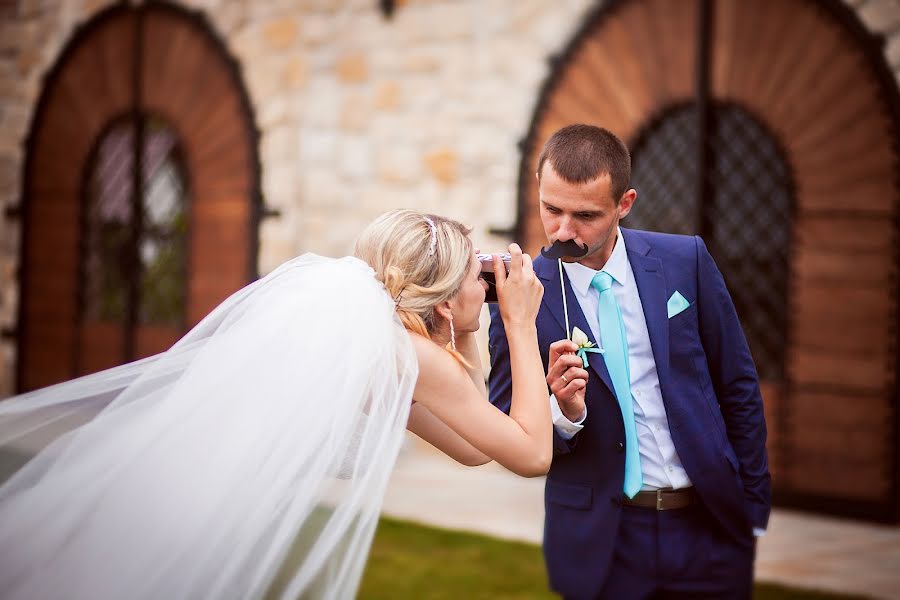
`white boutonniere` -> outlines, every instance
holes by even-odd
[[[596,346],[594,342],[590,341],[586,334],[576,326],[577,327],[573,327],[571,340],[579,347],[575,354],[582,359],[584,368],[588,368],[589,364],[587,353],[596,353],[603,354],[604,350]]]

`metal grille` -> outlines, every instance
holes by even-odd
[[[644,230],[683,234],[696,234],[699,212],[696,189],[697,169],[695,158],[697,154],[697,130],[695,113],[690,105],[673,108],[646,127],[645,131],[638,139],[633,151],[632,185],[639,194],[631,212],[622,222],[627,227]]]
[[[185,317],[188,214],[186,192],[176,145],[177,141],[173,131],[160,122],[150,120],[145,127],[145,143],[143,169],[144,185],[142,203],[143,223],[139,246],[141,281],[139,320],[140,324],[162,324],[181,326]]]
[[[701,198],[697,191],[695,159],[698,155],[698,125],[693,105],[675,106],[647,128],[635,144],[632,186],[638,191],[638,200],[623,224],[640,229],[686,234],[702,234],[726,280],[762,379],[783,380],[785,367],[785,334],[787,330],[788,266],[793,199],[790,171],[775,140],[757,120],[745,110],[733,104],[717,103],[711,110],[707,142],[711,162],[709,170],[711,197]]]
[[[131,268],[128,249],[130,242],[133,217],[133,194],[134,132],[129,123],[111,129],[100,143],[94,166],[89,179],[90,185],[87,207],[86,250],[82,267],[84,292],[82,319],[105,322],[125,321],[127,315],[128,295],[128,281]]]
[[[131,327],[138,325],[160,325],[183,326],[186,309],[188,207],[183,168],[176,137],[172,129],[158,119],[145,116],[139,124],[132,120],[114,125],[100,141],[89,175],[83,278],[82,319],[104,322],[116,322]],[[139,155],[141,159],[140,190],[136,190],[134,167]],[[129,323],[130,315],[135,315],[134,323]]]
[[[710,248],[726,279],[750,345],[760,376],[765,379],[780,380],[784,379],[787,316],[790,234],[793,201],[790,172],[775,141],[750,114],[736,106],[726,105],[714,109],[712,147],[714,198],[709,207],[712,229]]]

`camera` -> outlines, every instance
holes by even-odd
[[[494,303],[498,301],[495,277],[494,272],[493,256],[490,254],[478,254],[477,258],[481,264],[481,276],[488,285],[485,297],[485,302]],[[506,268],[507,272],[509,271],[509,265],[511,261],[511,255],[507,253],[499,255]]]

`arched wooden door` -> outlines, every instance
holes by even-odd
[[[226,296],[256,277],[257,225],[260,198],[256,131],[237,67],[201,16],[164,3],[133,5],[122,4],[102,13],[77,30],[45,80],[28,139],[22,206],[23,228],[20,316],[18,326],[18,389],[25,391],[156,353],[168,347]]]
[[[727,279],[760,371],[769,428],[769,448],[776,498],[782,504],[895,521],[900,515],[900,451],[897,373],[898,317],[898,205],[900,201],[900,93],[876,41],[842,2],[821,0],[684,0],[624,0],[607,2],[590,15],[565,52],[555,60],[524,145],[519,190],[519,236],[533,252],[545,242],[538,215],[534,169],[543,141],[558,128],[573,122],[595,123],[615,131],[632,148],[638,201],[625,226],[703,235]]]

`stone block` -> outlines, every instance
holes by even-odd
[[[343,208],[345,204],[344,183],[335,171],[334,167],[330,165],[325,167],[304,168],[300,176],[301,182],[300,186],[303,209],[317,207],[328,207],[334,209]]]
[[[304,43],[309,46],[319,46],[329,41],[333,37],[335,21],[333,17],[321,14],[308,14],[303,17],[302,38]]]
[[[299,35],[299,25],[296,19],[292,17],[281,17],[271,21],[265,25],[263,32],[264,38],[269,48],[276,50],[285,50],[293,47],[297,40]]]
[[[0,55],[6,55],[15,54],[22,46],[24,41],[23,30],[19,22],[14,20],[0,22]]]
[[[290,161],[285,161],[280,164],[269,164],[262,174],[262,183],[263,195],[267,206],[278,209],[285,213],[285,207],[289,206],[297,194],[297,184],[298,166]]]
[[[504,229],[513,227],[517,217],[517,206],[516,189],[513,181],[507,182],[494,182],[487,185],[483,200],[483,204],[480,208],[480,220],[489,228],[495,228]]]
[[[553,5],[553,10],[548,10],[545,3],[540,3],[545,5],[537,8],[530,19],[526,19],[527,29],[522,32],[539,44],[544,50],[545,54],[558,52],[562,50],[575,33],[576,26],[581,22],[582,14],[589,5],[585,3],[581,6],[573,6],[573,3]]]
[[[21,75],[24,75],[31,72],[41,64],[41,55],[40,51],[34,48],[27,47],[21,49],[16,60],[17,69]]]
[[[515,7],[521,2],[515,2],[511,3],[507,0],[483,0],[478,3],[477,28],[478,35],[482,38],[492,38],[496,36],[503,35],[508,32],[512,24],[515,12]]]
[[[361,83],[369,80],[369,69],[367,59],[363,53],[353,53],[340,56],[335,65],[335,72],[339,81],[346,83]]]
[[[248,63],[253,65],[253,69],[245,69],[244,74],[248,88],[258,107],[265,99],[273,96],[283,91],[282,73],[286,59],[278,55],[270,54],[266,57],[253,60]]]
[[[248,21],[258,23],[273,20],[285,16],[290,16],[301,14],[305,9],[299,6],[297,0],[268,0],[257,2],[237,0],[230,0],[243,3]]]
[[[299,145],[300,163],[305,166],[308,165],[315,165],[332,164],[337,155],[338,134],[334,131],[329,129],[303,129],[300,133]]]
[[[24,92],[22,82],[19,75],[15,59],[11,56],[0,56],[0,97],[4,102],[9,98],[21,97]]]
[[[358,218],[353,214],[345,214],[331,208],[306,211],[304,215],[302,225],[302,250],[314,252],[321,255],[337,257],[350,255],[361,228]]]
[[[858,12],[859,17],[868,28],[874,32],[882,33],[894,31],[900,26],[900,3],[896,0],[869,0],[859,7]]]
[[[358,207],[361,215],[369,220],[373,220],[375,216],[387,211],[397,202],[397,197],[394,191],[391,187],[380,182],[374,182],[370,185],[364,186],[361,190],[358,197],[359,202]]]
[[[262,40],[262,36],[260,27],[257,23],[252,23],[240,28],[230,35],[228,41],[232,51],[235,55],[243,64],[244,71],[247,71],[249,65],[262,58],[266,55],[268,51]]]
[[[257,108],[257,122],[260,128],[264,131],[276,126],[289,124],[292,120],[294,116],[294,101],[293,97],[287,94],[281,94],[264,99]]]
[[[476,4],[457,2],[446,3],[412,4],[407,8],[397,12],[394,21],[397,32],[397,39],[406,46],[426,41],[442,41],[459,40],[473,37],[476,30],[477,17],[474,11],[479,10]]]
[[[485,43],[483,54],[490,59],[490,70],[494,73],[494,77],[506,78],[514,82],[531,86],[536,82],[542,81],[546,73],[546,63],[544,50],[529,39],[515,36],[496,38]]]
[[[308,67],[306,62],[302,56],[292,56],[286,63],[282,72],[282,82],[285,88],[294,90],[304,88],[308,79]]]
[[[458,144],[460,159],[462,163],[476,172],[480,172],[485,165],[498,162],[505,149],[505,133],[488,124],[471,124],[460,137]]]
[[[421,76],[414,77],[406,77],[403,84],[404,90],[404,100],[407,105],[414,108],[418,114],[427,113],[429,118],[433,120],[433,113],[441,107],[446,99],[443,89],[438,85],[433,77]]]
[[[0,259],[4,260],[11,260],[19,255],[21,238],[21,220],[9,220],[4,217],[0,226]],[[13,268],[4,262],[1,270],[0,268],[0,278],[9,275],[10,279],[15,277],[5,272],[6,268],[12,269]]]
[[[409,200],[404,207],[431,213],[440,214],[446,214],[447,210],[447,186],[431,178],[423,179],[420,184],[410,189]]]
[[[522,0],[509,6],[510,22],[508,30],[512,37],[520,39],[534,39],[536,29],[547,17],[547,12],[558,11],[570,11],[569,7],[560,2],[551,5],[543,0]],[[589,3],[582,3],[587,7]]]
[[[6,398],[13,395],[15,388],[15,373],[14,344],[6,341],[0,341],[0,398]]]
[[[302,11],[323,13],[329,15],[333,18],[335,12],[343,8],[345,4],[343,0],[339,3],[334,0],[302,0],[299,4]],[[298,3],[297,0],[286,0],[296,11]]]
[[[315,91],[305,96],[305,102],[300,108],[303,125],[319,128],[333,128],[338,124],[342,93],[340,86],[332,78],[319,76],[311,79],[308,87]]]
[[[12,190],[17,194],[19,190],[21,179],[21,167],[19,161],[11,156],[4,156],[0,158],[0,190]]]
[[[484,201],[483,194],[483,187],[479,181],[471,180],[463,180],[448,188],[446,197],[445,214],[470,225],[483,220],[483,216],[479,214]]]
[[[258,269],[261,276],[270,273],[282,263],[293,258],[298,255],[296,245],[296,241],[292,239],[281,239],[271,235],[261,235],[258,264]],[[265,231],[265,225],[261,228]]]
[[[887,60],[890,67],[895,70],[900,69],[900,33],[896,33],[889,38],[885,51]]]
[[[213,23],[216,30],[222,32],[226,37],[246,26],[248,21],[246,3],[242,2],[231,2],[219,0],[207,0],[202,9],[209,20]]]
[[[443,58],[438,50],[432,47],[419,45],[412,45],[408,52],[404,53],[402,64],[402,70],[409,73],[424,74],[432,74],[438,72],[441,67]]]
[[[291,159],[297,155],[297,150],[293,133],[293,129],[287,125],[270,127],[264,130],[260,142],[260,159],[263,164],[275,163]]]
[[[349,93],[343,98],[339,120],[339,127],[345,131],[358,132],[365,130],[371,122],[372,111],[369,99],[366,95],[358,93]]]
[[[397,112],[377,112],[373,114],[372,124],[369,129],[372,139],[382,144],[394,144],[398,143],[418,145],[433,138],[430,128],[435,118],[417,107],[415,111],[410,110],[403,113]]]
[[[23,142],[26,136],[29,123],[28,119],[30,115],[30,106],[25,101],[17,100],[8,100],[0,105],[0,137],[11,138]]]
[[[345,18],[340,21],[340,25],[335,28],[335,34],[329,43],[334,46],[345,49],[352,48],[364,48],[368,50],[392,45],[396,40],[395,33],[391,23],[384,20],[380,13],[373,10],[376,3],[371,1],[367,11],[356,11],[351,15],[345,13]]]
[[[426,153],[423,158],[424,164],[427,170],[434,179],[443,184],[448,185],[453,183],[457,180],[458,164],[458,155],[452,150],[444,148],[436,150]]]
[[[393,110],[399,108],[401,103],[401,85],[396,81],[383,81],[377,85],[375,90],[374,105],[376,109],[383,110]]]
[[[113,0],[82,0],[80,12],[81,17],[86,20],[92,17],[113,3]]]
[[[403,61],[405,60],[406,50],[392,45],[387,47],[370,48],[367,54],[372,72],[376,74],[376,78],[397,76],[402,70]]]
[[[351,179],[367,179],[371,177],[372,171],[372,155],[370,142],[366,136],[345,136],[340,144],[339,159],[339,167],[340,173],[343,177]]]
[[[420,155],[412,144],[406,143],[396,143],[392,144],[385,144],[386,148],[381,148],[375,154],[376,170],[378,181],[389,184],[414,182],[423,175],[422,171]]]

